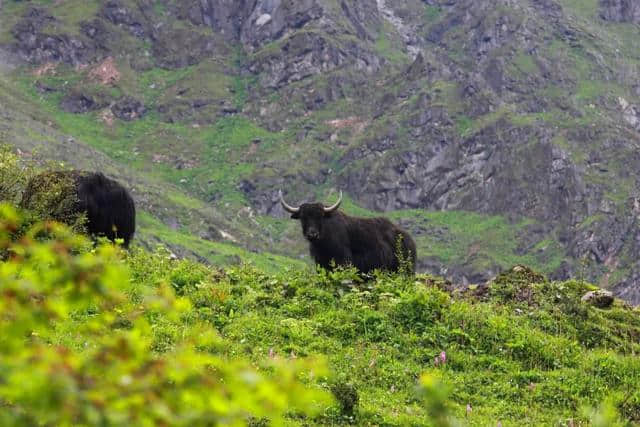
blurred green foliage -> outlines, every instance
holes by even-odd
[[[303,383],[300,378],[327,374],[323,364],[314,360],[269,360],[253,366],[241,358],[228,359],[222,355],[225,343],[211,326],[194,318],[191,300],[176,296],[169,282],[159,280],[155,286],[132,292],[132,278],[125,258],[117,247],[105,245],[92,249],[88,241],[61,225],[49,222],[35,224],[16,242],[11,235],[22,227],[20,215],[8,205],[0,205],[0,249],[8,252],[8,259],[0,265],[0,425],[243,425],[253,418],[268,418],[272,425],[279,425],[285,413],[313,414],[330,402],[327,393]],[[186,323],[169,347],[154,352],[157,322],[153,319],[162,319],[163,326]]]

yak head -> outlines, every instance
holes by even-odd
[[[284,209],[291,214],[291,219],[299,219],[301,223],[303,234],[308,241],[312,242],[321,239],[323,235],[323,224],[324,220],[332,215],[338,208],[342,201],[342,190],[337,202],[333,205],[328,207],[320,203],[305,203],[298,207],[291,206],[284,201],[281,190],[279,193],[280,201]]]

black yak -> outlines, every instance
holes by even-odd
[[[338,200],[334,205],[327,207],[320,203],[305,203],[298,207],[292,207],[285,202],[280,191],[280,201],[284,209],[292,214],[291,218],[300,220],[304,237],[309,241],[311,255],[317,264],[326,269],[331,269],[333,264],[337,266],[355,266],[361,273],[366,274],[376,269],[398,272],[402,266],[401,259],[407,260],[409,273],[414,273],[416,258],[416,244],[407,232],[383,217],[369,218],[360,218],[349,216],[337,210],[342,200],[342,191]]]
[[[79,217],[86,216],[84,226],[89,234],[94,237],[103,236],[112,241],[122,238],[124,247],[128,247],[135,232],[135,207],[134,202],[128,191],[122,185],[100,173],[80,171],[55,171],[41,173],[30,179],[24,192],[19,207],[35,211],[43,217],[72,225],[76,223]]]

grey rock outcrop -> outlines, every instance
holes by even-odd
[[[79,114],[100,109],[102,106],[102,104],[95,100],[93,96],[88,95],[81,93],[72,93],[67,95],[61,100],[60,107],[63,111],[71,113]]]
[[[251,12],[255,7],[257,0],[192,0],[182,2],[180,14],[196,25],[205,25],[210,27],[228,40],[238,40],[244,23]]]
[[[130,121],[142,118],[146,112],[146,109],[143,103],[140,101],[130,97],[124,97],[116,102],[111,108],[111,110],[116,117],[126,121]]]
[[[382,63],[378,57],[356,45],[342,46],[323,36],[312,33],[302,32],[292,36],[285,41],[279,51],[269,52],[259,56],[249,67],[250,72],[261,74],[261,83],[267,88],[279,88],[314,75],[331,71],[348,63],[366,73],[371,73],[377,71]]]
[[[640,4],[635,0],[600,0],[600,10],[601,8],[600,16],[606,20],[615,22],[640,23]]]
[[[129,33],[139,38],[143,38],[147,35],[147,31],[145,29],[144,19],[136,13],[129,9],[119,0],[108,0],[102,7],[100,14],[103,17],[114,24],[126,28]]]
[[[242,25],[240,39],[245,46],[253,50],[282,37],[292,30],[300,29],[312,21],[317,20],[323,16],[323,9],[317,0],[258,0],[255,4],[253,10]]]
[[[13,44],[13,51],[26,61],[36,64],[42,64],[48,62],[63,62],[74,65],[84,63],[94,56],[96,50],[94,46],[79,38],[63,34],[48,34],[41,31],[57,19],[43,9],[37,8],[31,8],[28,12],[14,27],[11,31],[16,41]]]
[[[323,17],[323,10],[318,0],[199,0],[187,2],[183,5],[183,14],[193,23],[199,25],[206,25],[230,40],[242,42],[244,46],[251,50],[258,48],[285,35],[291,30],[300,29],[310,22]]]
[[[158,66],[169,69],[176,69],[185,67],[200,63],[203,59],[213,53],[215,44],[213,39],[196,31],[185,29],[163,29],[155,32],[152,52]]]

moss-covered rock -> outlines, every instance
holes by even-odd
[[[596,291],[591,291],[585,294],[581,299],[584,302],[595,306],[599,308],[607,308],[611,306],[614,301],[613,293],[609,291],[603,290],[594,290]]]

